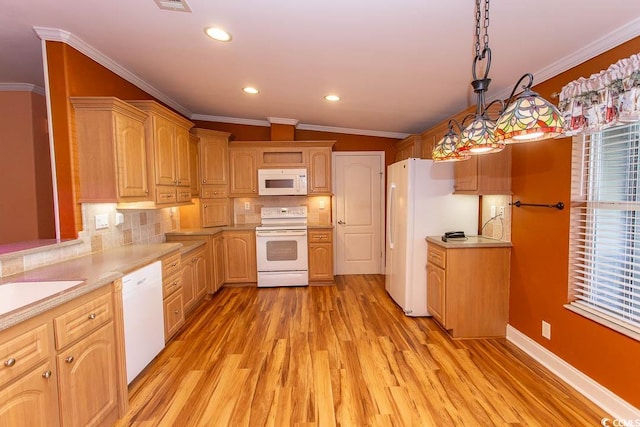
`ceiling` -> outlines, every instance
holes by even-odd
[[[187,0],[191,13],[161,10],[153,0],[119,1],[74,0],[0,0],[0,82],[43,84],[40,40],[32,27],[48,27],[70,33],[71,39],[125,70],[125,74],[190,118],[243,123],[266,124],[269,117],[297,119],[302,127],[395,137],[420,132],[476,102],[470,85],[473,54],[475,4],[473,0],[444,1],[440,0],[272,0],[268,2],[252,0]],[[533,1],[495,0],[491,3],[489,36],[492,53],[490,98],[506,98],[520,75],[532,71],[537,83],[640,34],[640,1],[623,0],[592,1],[576,0],[541,0]],[[204,27],[220,26],[232,34],[232,41],[224,44],[205,37]],[[259,95],[246,95],[240,88],[250,85],[260,89]],[[334,104],[322,98],[332,92],[343,98]]]

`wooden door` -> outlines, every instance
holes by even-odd
[[[49,361],[36,368],[8,386],[0,389],[0,426],[59,426],[57,399],[56,378]]]
[[[446,327],[446,294],[445,271],[431,263],[427,263],[427,308],[430,314],[441,324]]]
[[[313,149],[309,149],[308,160],[309,158],[308,182],[308,190],[309,194],[331,194],[332,190],[331,185],[331,148],[315,148]]]
[[[335,202],[336,239],[335,244],[336,274],[382,274],[384,267],[383,259],[384,237],[383,231],[384,217],[384,153],[334,152],[334,170],[335,182],[334,186]]]
[[[114,121],[116,161],[117,166],[118,198],[135,197],[143,197],[148,196],[149,192],[147,165],[147,153],[145,140],[144,125],[142,122],[123,115],[115,114]]]
[[[467,160],[455,162],[454,167],[454,173],[455,179],[454,188],[454,192],[459,193],[469,192],[474,193],[478,191],[478,161],[480,156],[473,155]]]
[[[192,260],[191,256],[187,255],[186,257],[182,259],[181,266],[181,274],[182,290],[183,302],[186,312],[191,307],[195,300],[195,284],[194,279],[195,274],[194,267],[195,269],[195,264]]]
[[[227,199],[201,199],[201,213],[202,227],[215,227],[229,225],[231,216],[231,202]]]
[[[191,187],[190,157],[190,142],[189,133],[187,129],[179,127],[175,127],[175,158],[174,160],[176,185],[183,187]]]
[[[224,262],[225,262],[224,249],[223,235],[219,234],[214,237],[214,256],[213,267],[214,271],[213,278],[214,283],[212,285],[215,292],[222,287],[225,281]]]
[[[200,135],[200,157],[201,179],[202,184],[209,185],[227,185],[229,181],[228,178],[228,137],[222,137],[212,136],[208,133]]]
[[[174,165],[176,156],[175,149],[175,125],[165,118],[156,115],[152,116],[153,124],[153,133],[155,177],[155,183],[159,185],[173,185],[177,184],[177,179]]]
[[[255,233],[252,229],[248,231],[233,231],[224,233],[224,258],[225,282],[230,283],[249,283],[257,281],[256,251],[255,244]]]
[[[166,342],[177,333],[185,322],[182,292],[176,292],[164,300],[164,311],[165,333],[165,342]]]
[[[97,425],[105,421],[117,407],[117,394],[116,353],[113,322],[109,322],[104,326],[61,353],[57,357],[59,396],[62,424],[66,426],[79,426]]]
[[[257,183],[257,160],[258,154],[256,149],[231,149],[229,152],[229,169],[230,191],[230,195],[258,196]]]
[[[332,281],[334,277],[333,274],[333,256],[332,243],[309,243],[309,281]]]

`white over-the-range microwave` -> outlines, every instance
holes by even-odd
[[[307,195],[307,169],[258,169],[258,177],[259,195]]]

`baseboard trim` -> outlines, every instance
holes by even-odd
[[[624,400],[577,369],[527,336],[508,324],[506,339],[515,345],[578,391],[617,420],[640,420],[640,410]]]

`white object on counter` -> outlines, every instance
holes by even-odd
[[[13,282],[0,285],[0,316],[25,306],[52,296],[68,289],[84,283],[84,281],[53,281],[31,282]]]
[[[127,381],[128,385],[142,371],[165,346],[164,333],[164,324],[161,262],[157,261],[122,277],[123,308]]]

